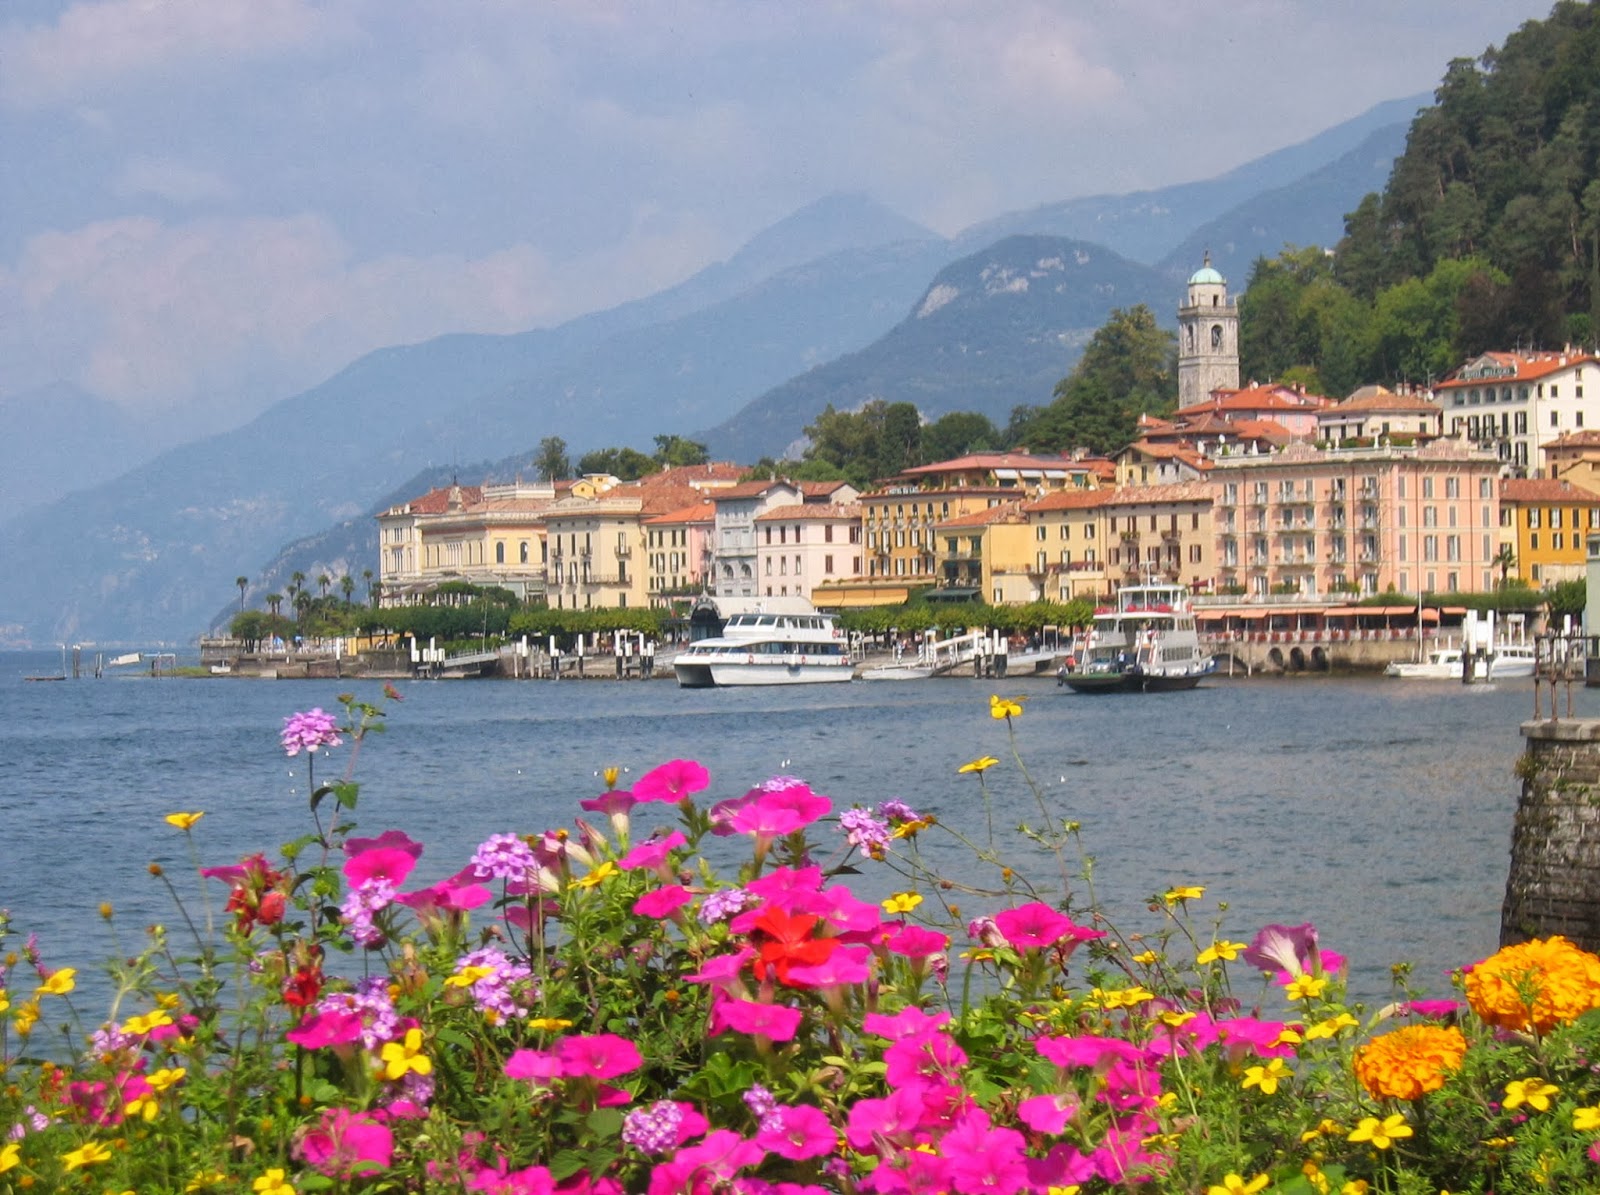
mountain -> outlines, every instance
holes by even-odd
[[[956,410],[981,412],[1003,427],[1013,406],[1044,403],[1111,309],[1145,303],[1155,311],[1173,307],[1170,284],[1154,269],[1125,259],[1097,245],[1059,237],[1014,236],[940,270],[910,314],[877,342],[774,387],[726,422],[698,435],[716,459],[751,460],[780,453],[827,404],[851,410],[870,399],[913,402],[928,419]]]
[[[1404,131],[1418,111],[1431,101],[1427,94],[1383,103],[1308,140],[1253,160],[1213,178],[1127,194],[1084,197],[1009,214],[973,226],[958,236],[956,249],[966,253],[1015,233],[1034,233],[1074,238],[1100,244],[1134,261],[1154,263],[1173,250],[1194,229],[1221,216],[1263,192],[1286,187],[1360,147],[1370,135],[1384,129]],[[1346,199],[1346,211],[1354,207],[1366,190]],[[1332,234],[1335,241],[1343,230],[1336,226]]]
[[[1159,271],[1178,283],[1189,276],[1208,250],[1213,264],[1229,281],[1235,293],[1242,293],[1256,258],[1276,256],[1286,245],[1334,247],[1344,235],[1344,219],[1363,195],[1382,189],[1406,143],[1408,125],[1395,123],[1373,131],[1359,145],[1332,162],[1287,185],[1258,194],[1198,228],[1156,264]]]

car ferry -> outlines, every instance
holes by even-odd
[[[1186,587],[1175,583],[1148,583],[1121,587],[1114,606],[1097,610],[1081,656],[1071,658],[1058,674],[1058,682],[1083,693],[1160,691],[1192,688],[1215,668],[1212,659],[1201,651],[1193,609]]]

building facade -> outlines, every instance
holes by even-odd
[[[1600,426],[1600,362],[1588,354],[1568,351],[1530,354],[1486,352],[1461,367],[1451,379],[1437,385],[1435,393],[1447,421],[1446,433],[1493,452],[1506,466],[1519,473],[1537,475],[1542,465],[1542,447],[1568,433]]]
[[[1516,576],[1538,588],[1585,577],[1587,568],[1586,538],[1600,529],[1600,495],[1562,480],[1547,478],[1507,478],[1500,481],[1500,523],[1512,555],[1506,562],[1508,576]]]
[[[763,597],[799,596],[811,600],[815,588],[858,575],[862,564],[862,539],[861,507],[854,503],[800,503],[771,508],[755,517],[757,574]]]
[[[1179,407],[1185,407],[1202,401],[1215,390],[1239,387],[1238,311],[1235,301],[1229,296],[1226,280],[1212,266],[1207,252],[1202,267],[1189,278],[1185,299],[1178,309],[1179,338],[1178,359]]]
[[[1213,489],[1206,481],[1166,485],[1122,487],[1110,493],[1102,509],[1106,522],[1107,566],[1111,577],[1117,584],[1132,584],[1147,580],[1182,582],[1195,592],[1206,592],[1212,587],[1214,575]]]

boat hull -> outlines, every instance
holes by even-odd
[[[1208,672],[1178,675],[1148,674],[1131,670],[1120,673],[1090,673],[1066,671],[1061,674],[1060,682],[1076,692],[1091,694],[1137,692],[1156,692],[1194,689]]]
[[[842,658],[839,663],[791,662],[763,662],[754,664],[730,661],[715,662],[677,661],[673,666],[680,688],[695,688],[788,685],[850,682],[853,677],[853,666]]]

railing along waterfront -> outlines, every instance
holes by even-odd
[[[1576,633],[1554,632],[1535,636],[1534,722],[1541,720],[1544,690],[1548,685],[1550,718],[1553,722],[1563,716],[1558,709],[1560,695],[1564,693],[1565,718],[1572,718],[1572,689],[1575,681],[1582,685],[1590,684],[1591,663],[1597,668],[1593,683],[1600,684],[1600,635],[1587,635]]]

